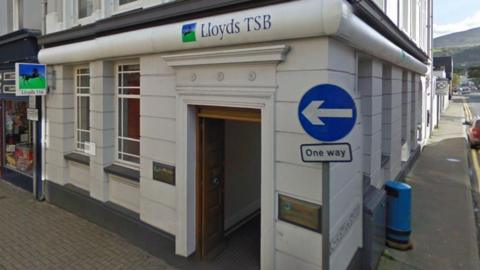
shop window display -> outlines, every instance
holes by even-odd
[[[5,128],[4,132],[5,136],[5,167],[31,175],[32,174],[33,160],[32,133],[32,128],[31,123],[27,118],[27,114],[28,102],[20,101],[5,101],[4,111],[5,121]]]

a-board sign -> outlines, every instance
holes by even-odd
[[[300,148],[302,160],[304,162],[352,162],[352,157],[351,146],[347,143],[332,143],[330,144],[303,144]]]
[[[321,141],[330,142],[340,140],[349,134],[355,125],[357,114],[355,102],[349,93],[345,90],[338,86],[330,84],[322,84],[313,87],[305,93],[300,101],[298,109],[298,115],[301,125],[307,134],[316,139]]]
[[[16,81],[16,95],[19,96],[41,95],[45,95],[47,91],[47,77],[46,79],[47,70],[46,65],[42,64],[20,63],[16,63],[16,73],[15,77]]]

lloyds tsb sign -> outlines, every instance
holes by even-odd
[[[219,40],[223,40],[226,36],[239,34],[243,32],[252,32],[265,31],[271,29],[272,25],[271,19],[271,15],[268,14],[264,15],[245,17],[242,19],[237,19],[233,18],[224,23],[212,22],[207,22],[198,24],[194,23],[184,24],[182,27],[182,42],[194,42],[198,40],[198,38],[216,38]]]

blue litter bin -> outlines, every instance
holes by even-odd
[[[410,248],[411,222],[411,187],[407,184],[395,181],[388,181],[385,187],[387,195],[387,217],[386,228],[387,232],[386,236],[388,244],[394,243],[396,248]]]

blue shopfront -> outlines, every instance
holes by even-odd
[[[36,38],[41,32],[33,30],[20,30],[0,37],[0,140],[0,149],[1,179],[13,183],[13,184],[31,192],[38,198],[42,198],[41,169],[41,126],[40,122],[32,120],[28,115],[28,111],[40,112],[41,97],[16,96],[15,74],[15,64],[19,62],[36,63],[37,59],[38,47]]]

